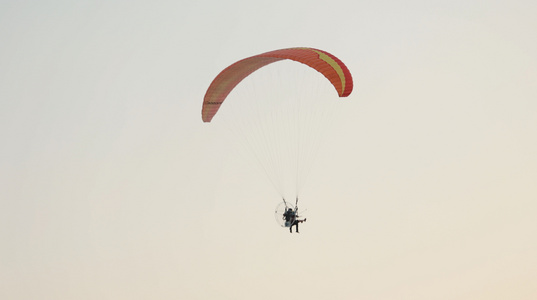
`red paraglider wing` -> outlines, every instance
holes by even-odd
[[[205,95],[202,110],[202,120],[205,122],[210,122],[228,95],[242,80],[255,71],[262,67],[277,61],[287,59],[293,60],[307,65],[321,73],[331,82],[340,97],[346,97],[352,92],[353,86],[352,76],[346,66],[336,57],[324,51],[311,48],[288,48],[269,52],[247,58],[239,61],[231,65],[222,71],[213,81],[209,87]]]

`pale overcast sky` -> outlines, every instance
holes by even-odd
[[[233,299],[457,299],[511,299],[532,300],[537,298],[537,184],[537,2],[533,1],[180,1],[3,1],[0,5],[0,299]],[[299,46],[321,48],[341,58],[352,72],[356,87],[339,109],[300,198],[309,218],[298,234],[291,234],[275,222],[273,212],[280,199],[258,166],[244,152],[243,145],[224,135],[218,123],[203,124],[200,116],[204,92],[221,69],[242,58],[272,50]]]

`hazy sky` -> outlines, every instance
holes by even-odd
[[[311,299],[537,299],[537,158],[537,2],[533,1],[162,1],[2,1],[0,10],[0,298],[5,299]],[[299,46],[316,47],[342,58],[354,76],[355,90],[342,105],[301,196],[308,217],[299,234],[290,234],[275,223],[273,212],[280,199],[260,170],[216,125],[201,122],[201,105],[205,90],[221,69],[242,58],[275,49]]]

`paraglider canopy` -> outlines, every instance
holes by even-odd
[[[255,71],[262,67],[277,61],[288,59],[305,64],[323,74],[332,84],[340,97],[347,97],[352,92],[353,86],[352,76],[346,66],[336,57],[325,51],[312,48],[290,48],[272,51],[257,55],[241,60],[231,65],[222,71],[213,81],[209,87],[205,95],[202,110],[202,118],[204,122],[210,122],[228,95],[242,80]]]

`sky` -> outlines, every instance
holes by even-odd
[[[537,133],[537,1],[301,1],[103,1],[0,1],[0,299],[273,299],[283,297],[313,299],[537,299],[537,269]],[[300,234],[291,234],[274,221],[274,209],[281,199],[243,145],[232,138],[215,123],[202,123],[200,106],[209,83],[223,68],[240,59],[272,50],[290,47],[312,47],[328,51],[344,61],[354,77],[354,92],[341,103],[301,194],[301,208],[307,208],[307,222],[300,225]]]

